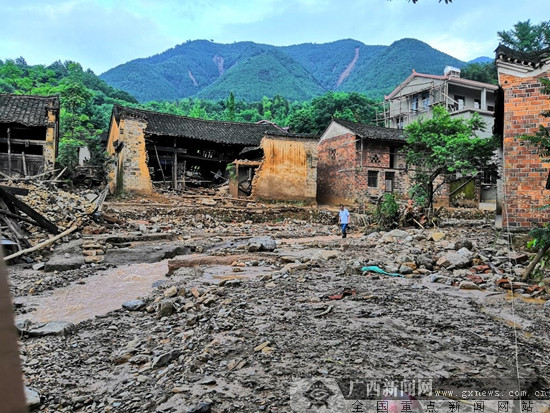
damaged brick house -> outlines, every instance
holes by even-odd
[[[435,75],[419,73],[413,70],[410,76],[392,91],[385,99],[388,104],[384,117],[386,126],[402,129],[422,117],[427,118],[431,117],[434,105],[442,105],[447,109],[452,117],[470,118],[474,112],[481,117],[487,125],[485,131],[479,131],[477,135],[481,138],[492,136],[493,132],[496,95],[499,86],[460,78],[460,69],[447,66],[443,75]],[[497,200],[497,169],[489,164],[486,169],[478,172],[476,176],[451,180],[450,184],[442,186],[437,199],[442,203],[474,205],[489,209],[495,209]]]
[[[234,162],[234,173],[230,182],[230,193],[234,196],[250,195],[255,199],[295,201],[310,203],[316,203],[317,177],[317,153],[318,137],[309,135],[282,133],[265,133],[260,146],[261,152],[255,154],[261,158],[257,160],[239,159]],[[253,154],[249,152],[241,154],[241,159],[244,155],[254,158]]]
[[[386,128],[337,119],[333,119],[321,136],[318,147],[317,188],[317,202],[323,204],[357,204],[362,205],[375,201],[382,195],[389,192],[405,193],[409,186],[409,179],[406,169],[405,159],[399,152],[405,143],[405,138],[402,130],[394,128]]]
[[[126,192],[151,193],[155,184],[180,189],[188,185],[208,186],[222,181],[228,164],[234,161],[245,148],[258,147],[265,132],[279,133],[279,129],[269,124],[258,124],[211,121],[114,105],[111,118],[107,146],[107,152],[113,156],[114,164],[109,174],[109,183],[112,191],[117,193]]]
[[[515,51],[501,45],[496,50],[496,63],[498,72],[499,84],[503,92],[503,122],[502,126],[503,140],[503,164],[504,198],[502,215],[504,225],[520,228],[527,228],[547,223],[550,217],[550,209],[541,210],[539,207],[550,204],[550,164],[542,162],[536,146],[518,137],[522,135],[534,135],[541,126],[549,128],[550,118],[544,117],[541,113],[550,111],[550,102],[549,95],[543,92],[544,86],[540,78],[550,79],[550,48],[537,52],[526,53]]]
[[[9,176],[32,176],[54,169],[58,150],[59,130],[59,114],[60,102],[58,96],[39,96],[0,94],[0,172]]]

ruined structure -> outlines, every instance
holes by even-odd
[[[363,204],[374,201],[387,192],[405,192],[409,185],[409,180],[406,170],[405,159],[399,152],[405,142],[402,130],[368,125],[338,119],[334,119],[323,133],[318,146],[317,201],[324,204],[353,203]]]
[[[54,169],[58,150],[59,128],[59,112],[60,104],[58,96],[36,96],[0,94],[0,172],[9,176],[31,176]]]
[[[109,180],[111,188],[114,192],[133,192],[152,193],[154,184],[176,189],[181,189],[188,185],[199,185],[204,186],[223,181],[228,164],[238,158],[243,149],[258,146],[266,131],[278,132],[277,128],[268,124],[263,125],[244,123],[210,121],[114,105],[109,130],[107,150],[113,157],[113,166],[110,172]]]
[[[540,210],[541,206],[550,204],[550,177],[549,172],[550,164],[542,162],[536,146],[520,138],[521,135],[534,135],[541,126],[549,128],[550,118],[543,116],[543,112],[550,111],[550,102],[549,95],[544,93],[544,86],[540,78],[550,79],[550,48],[538,52],[528,53],[518,52],[501,45],[496,49],[496,62],[500,86],[503,91],[503,174],[504,188],[503,225],[514,227],[527,228],[549,222],[550,210]]]
[[[265,134],[261,142],[263,153],[262,161],[238,160],[234,162],[234,173],[230,183],[230,193],[234,196],[250,195],[255,199],[299,201],[315,204],[317,184],[317,151],[318,137],[285,133],[272,134]]]

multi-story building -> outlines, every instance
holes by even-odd
[[[478,132],[478,137],[482,138],[492,136],[493,132],[495,108],[498,86],[461,78],[459,69],[447,65],[443,75],[435,75],[418,73],[413,70],[410,76],[385,97],[387,104],[384,118],[386,127],[402,129],[411,123],[421,118],[430,118],[433,113],[433,107],[437,105],[446,107],[452,117],[471,118],[475,112],[483,119],[486,125],[484,130]],[[473,176],[467,177],[457,177],[449,180],[450,184],[442,187],[436,198],[443,203],[448,202],[452,205],[474,205],[486,209],[497,209],[497,173],[494,165],[488,165],[486,169]]]
[[[384,99],[390,104],[385,116],[385,126],[388,127],[401,129],[421,117],[431,117],[433,105],[442,105],[447,108],[451,115],[468,118],[474,113],[479,114],[486,123],[486,129],[479,137],[491,136],[494,122],[495,102],[496,92],[499,86],[461,78],[459,69],[447,65],[443,76],[418,73],[413,70],[410,76]]]

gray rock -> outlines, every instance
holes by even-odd
[[[37,270],[36,271],[44,269],[45,265],[46,264],[42,262],[40,263],[35,264],[32,266],[33,270]]]
[[[260,246],[259,252],[260,251],[274,251],[277,247],[275,239],[269,236],[261,236],[257,237],[253,237],[249,239],[248,244],[249,245],[255,244],[259,244]]]
[[[76,325],[70,322],[60,321],[54,321],[32,327],[28,331],[24,331],[30,336],[33,337],[40,337],[50,335],[66,335],[70,334],[76,330]]]
[[[30,409],[34,409],[39,407],[41,403],[41,399],[39,393],[33,389],[25,386],[24,389],[27,407]]]
[[[473,253],[466,248],[462,248],[455,252],[453,251],[449,252],[442,257],[437,261],[437,265],[448,268],[448,269],[463,268],[467,267],[472,263]]]
[[[262,246],[260,243],[249,243],[247,246],[248,253],[249,252],[256,252],[261,250]]]
[[[459,250],[462,248],[467,248],[465,249],[472,250],[473,248],[473,244],[470,240],[466,239],[462,239],[462,240],[457,241],[454,246],[454,249]]]
[[[212,404],[209,402],[201,402],[197,405],[188,407],[185,411],[185,413],[211,413],[211,408]]]
[[[459,286],[460,289],[469,290],[479,290],[479,286],[476,284],[472,282],[468,281],[462,281]]]
[[[172,351],[164,353],[154,358],[153,358],[151,367],[153,368],[157,368],[162,367],[168,364],[173,360],[177,358],[181,355],[181,351],[177,350],[172,350]]]
[[[175,310],[173,303],[171,300],[165,300],[160,303],[158,311],[158,316],[161,317],[169,316],[173,314]]]
[[[412,268],[405,264],[402,264],[399,268],[399,273],[402,274],[409,274],[413,273],[413,272]]]
[[[421,254],[416,257],[416,263],[418,267],[424,266],[427,270],[432,270],[434,265],[435,261],[432,257],[426,254]]]
[[[145,307],[146,303],[141,300],[137,299],[135,300],[127,301],[122,304],[123,308],[129,311],[138,311]]]

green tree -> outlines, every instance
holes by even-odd
[[[497,143],[495,139],[481,139],[476,137],[476,132],[484,129],[484,122],[476,113],[470,119],[458,118],[451,118],[450,114],[441,106],[435,106],[432,119],[421,119],[412,123],[405,128],[407,138],[404,150],[408,164],[413,167],[413,181],[425,196],[425,206],[428,212],[432,213],[434,192],[440,187],[434,188],[434,183],[438,177],[446,175],[459,173],[465,175],[472,174],[488,164],[494,152]]]
[[[499,38],[501,43],[502,44],[515,50],[526,52],[531,52],[543,49],[550,46],[550,21],[546,21],[536,25],[531,24],[530,20],[516,23],[512,29],[508,31],[501,31],[497,32]]]
[[[226,120],[233,122],[236,118],[235,107],[235,97],[233,92],[231,91],[228,97],[226,104]]]
[[[496,66],[493,61],[489,63],[473,63],[468,65],[461,69],[461,77],[467,79],[473,80],[485,83],[498,85],[498,76]]]

